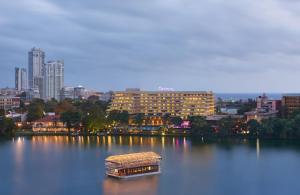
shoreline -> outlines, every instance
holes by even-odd
[[[78,135],[71,135],[67,132],[33,132],[24,131],[20,132],[16,132],[14,136],[11,137],[42,136],[63,136],[76,137],[80,136],[87,137],[94,137],[100,136],[98,137],[115,136],[125,136],[125,137],[129,136],[150,137],[186,137],[198,139],[213,140],[222,140],[241,139],[254,140],[258,139],[263,140],[278,140],[282,141],[286,140],[299,141],[300,139],[298,138],[285,138],[265,137],[261,137],[246,135],[224,136],[203,136],[190,133],[169,133],[163,134],[146,132],[138,133],[114,133],[104,134],[100,135],[94,134],[79,133]],[[2,136],[5,137],[7,136]]]

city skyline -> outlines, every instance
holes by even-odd
[[[218,92],[294,92],[300,91],[296,83],[300,82],[299,56],[297,55],[299,48],[297,43],[300,38],[297,32],[300,27],[297,21],[299,15],[296,8],[299,4],[294,1],[268,1],[262,2],[246,0],[229,2],[217,1],[189,1],[185,2],[177,0],[164,2],[158,1],[153,1],[145,3],[130,1],[125,5],[120,6],[121,2],[105,2],[91,1],[83,4],[78,1],[66,2],[44,0],[40,1],[35,0],[21,1],[17,4],[10,2],[3,2],[0,9],[0,26],[2,30],[0,34],[1,68],[1,87],[13,86],[13,68],[21,63],[25,68],[27,63],[26,51],[34,46],[42,49],[47,52],[48,59],[65,59],[65,82],[67,86],[75,86],[81,84],[86,87],[101,91],[120,90],[130,87],[137,87],[148,90],[155,90],[160,86],[173,88],[177,90],[211,90]],[[15,13],[22,15],[21,19],[15,17]]]

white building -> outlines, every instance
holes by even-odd
[[[64,62],[61,60],[51,60],[53,61],[49,61],[45,64],[43,74],[43,99],[45,100],[49,100],[53,98],[57,99],[55,100],[60,100],[60,92],[64,85]]]
[[[16,67],[15,70],[15,88],[20,91],[25,91],[27,89],[28,83],[27,76],[27,72],[25,68],[20,68]]]
[[[38,89],[40,93],[43,91],[43,68],[45,57],[45,52],[38,48],[33,47],[28,53],[28,80],[29,88],[32,89]]]
[[[74,87],[69,87],[65,86],[61,89],[60,94],[60,100],[69,99],[74,99]]]

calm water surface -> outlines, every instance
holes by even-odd
[[[54,136],[42,137],[21,137],[8,140],[0,140],[0,195],[13,194],[17,195],[22,194],[30,195],[41,194],[45,195],[56,194],[141,194],[221,194],[235,195],[260,194],[300,194],[300,144],[296,142],[284,142],[280,141],[270,142],[256,140],[250,141],[244,140],[218,141],[210,142],[199,139],[164,137],[96,137],[82,137],[74,138]],[[150,176],[127,180],[119,180],[105,177],[104,160],[109,155],[152,150],[163,156],[162,167],[162,174],[154,176]]]

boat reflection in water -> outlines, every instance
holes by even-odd
[[[120,180],[109,177],[106,178],[103,182],[103,194],[106,195],[127,194],[137,194],[148,195],[157,194],[157,190],[159,181],[159,179],[158,175],[152,175],[150,176],[134,178],[133,178],[129,180]]]

